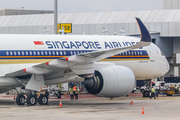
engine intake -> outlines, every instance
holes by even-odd
[[[124,96],[128,94],[133,90],[135,83],[135,78],[134,74],[129,68],[122,66],[111,66],[109,67],[108,67],[101,69],[97,71],[95,71],[95,73],[94,77],[90,78],[86,78],[83,83],[85,86],[88,92],[91,94],[102,97],[117,97]]]

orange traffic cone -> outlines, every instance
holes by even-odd
[[[142,107],[142,113],[140,114],[145,114],[144,111],[144,107]]]
[[[60,99],[60,102],[59,107],[62,107],[62,103]]]
[[[130,106],[131,105],[133,105],[133,98],[131,98]]]

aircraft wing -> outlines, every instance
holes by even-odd
[[[97,51],[89,53],[85,53],[83,54],[70,56],[66,58],[62,58],[51,61],[33,66],[32,67],[23,69],[12,73],[6,74],[6,76],[12,76],[10,77],[21,76],[31,74],[45,74],[50,73],[54,71],[60,71],[69,69],[72,65],[84,64],[91,63],[101,60],[114,55],[117,54],[125,52],[130,50],[135,49],[142,47],[147,46],[151,44],[151,39],[150,35],[148,31],[142,22],[139,18],[136,18],[136,20],[139,26],[141,34],[141,39],[139,43],[135,45],[130,46],[121,48],[108,49],[108,50]]]
[[[114,55],[117,54],[125,52],[130,50],[139,48],[150,45],[152,41],[151,38],[151,37],[147,29],[139,18],[136,18],[136,20],[138,24],[141,34],[141,39],[139,43],[138,44],[127,47],[119,48],[110,49],[106,50],[91,52],[92,53],[87,53],[79,55],[71,56],[66,59],[67,61],[74,62],[78,61],[79,62],[84,63],[82,62],[86,63],[90,63],[98,61]]]

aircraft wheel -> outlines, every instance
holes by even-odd
[[[39,97],[38,101],[40,105],[47,105],[48,103],[48,97],[45,95],[41,94]]]
[[[25,101],[25,96],[23,94],[19,94],[16,98],[16,104],[19,105],[24,105],[26,100]]]
[[[37,99],[36,95],[34,95],[30,94],[29,96],[28,94],[27,100],[27,104],[31,106],[38,104],[37,103]]]

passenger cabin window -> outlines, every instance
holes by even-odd
[[[7,57],[9,54],[8,50],[6,53]]]
[[[22,52],[23,57],[24,56],[24,52]]]
[[[56,55],[59,55],[58,51],[57,50]]]
[[[66,52],[64,50],[64,55],[66,55]]]
[[[20,52],[18,50],[18,54],[20,57]]]
[[[16,55],[16,52],[14,50],[14,55]]]
[[[28,55],[28,52],[26,50],[26,55]]]
[[[44,55],[43,51],[41,51],[41,55]]]
[[[47,56],[47,51],[45,51],[45,55]]]
[[[55,55],[55,52],[53,50],[53,55]]]
[[[40,53],[40,52],[38,51],[37,53],[39,57]]]
[[[30,54],[32,57],[32,52],[30,50]]]
[[[49,50],[49,55],[51,55],[51,52]]]
[[[36,55],[36,52],[34,50],[33,54]]]
[[[140,52],[140,55],[142,55],[142,52]]]

